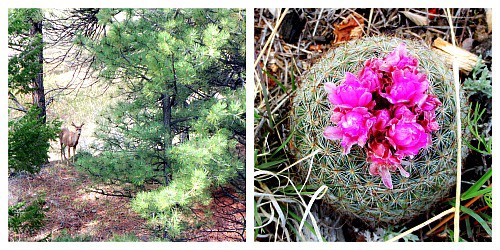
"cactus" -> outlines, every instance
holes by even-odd
[[[311,184],[328,185],[328,190],[323,199],[338,212],[347,215],[351,218],[358,218],[372,226],[380,223],[391,224],[402,223],[428,210],[447,195],[456,180],[456,109],[454,95],[454,88],[451,71],[443,61],[421,42],[390,37],[370,37],[346,43],[329,52],[321,59],[305,74],[293,100],[293,110],[291,116],[291,129],[295,130],[291,143],[291,147],[297,159],[301,159],[315,152],[313,157],[298,167],[302,177],[308,176]],[[443,106],[436,108],[436,118],[440,129],[432,133],[432,145],[420,150],[413,159],[405,158],[402,164],[411,176],[407,177],[394,174],[392,179],[393,189],[386,188],[380,177],[369,175],[369,165],[365,150],[358,145],[353,145],[349,154],[344,154],[340,141],[327,140],[322,133],[330,125],[331,106],[324,88],[324,83],[331,82],[338,85],[345,80],[346,71],[357,74],[363,66],[365,61],[374,57],[383,58],[402,43],[406,45],[409,54],[418,59],[420,72],[426,74],[430,83],[428,93],[436,95]],[[462,103],[462,117],[465,117],[467,105]],[[462,148],[463,156],[467,151],[465,144]]]

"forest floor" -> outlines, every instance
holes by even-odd
[[[44,166],[39,174],[35,175],[25,174],[19,174],[9,178],[8,204],[11,206],[22,201],[31,201],[40,196],[45,197],[46,218],[44,227],[34,235],[25,234],[19,234],[9,231],[9,241],[32,241],[51,240],[61,237],[68,238],[78,241],[107,241],[116,240],[116,237],[131,237],[135,240],[142,241],[151,241],[156,239],[146,221],[133,211],[130,205],[130,198],[124,197],[104,195],[93,191],[88,188],[95,185],[89,177],[77,171],[73,165],[64,163],[60,161],[52,161]],[[224,194],[232,190],[219,190],[214,190],[214,198],[208,207],[211,212],[211,227],[186,231],[186,240],[197,241],[243,241],[245,236],[244,225],[240,229],[235,222],[244,221],[245,217],[245,204],[232,202],[234,200]],[[232,220],[224,219],[221,214],[232,216]]]

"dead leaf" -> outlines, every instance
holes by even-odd
[[[356,39],[361,37],[363,33],[364,24],[364,20],[362,16],[355,12],[351,14],[339,24],[334,24],[334,33],[335,37],[334,44],[338,43],[351,40],[352,39]]]
[[[429,8],[428,11],[428,19],[431,20],[432,20],[437,17],[438,13],[438,9],[436,8]]]
[[[309,46],[309,50],[313,51],[322,52],[322,45],[320,44],[316,45],[311,45]]]
[[[426,26],[429,24],[429,20],[426,16],[422,16],[408,11],[401,11],[400,13],[404,14],[406,17],[418,26]]]
[[[276,73],[279,68],[279,66],[274,63],[272,65],[271,63],[269,67],[273,73]]]
[[[474,39],[479,42],[482,42],[490,38],[489,37],[487,30],[487,26],[486,28],[485,25],[482,24],[478,24],[474,33]]]
[[[363,35],[363,28],[359,26],[357,27],[356,27],[351,31],[350,36],[350,40],[358,39],[362,37]]]

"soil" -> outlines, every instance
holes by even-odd
[[[141,241],[151,241],[156,239],[145,219],[141,217],[130,208],[130,197],[110,196],[91,191],[90,187],[97,187],[89,177],[79,172],[70,164],[64,164],[59,161],[52,161],[44,166],[38,175],[20,174],[9,178],[8,204],[11,206],[24,200],[28,203],[42,194],[46,199],[45,208],[47,208],[45,226],[34,235],[24,234],[19,234],[9,231],[8,241],[36,241],[53,239],[63,234],[73,237],[78,236],[85,236],[86,241],[110,241],[114,236],[123,235],[134,235]],[[209,228],[190,229],[186,233],[186,241],[244,241],[246,236],[244,223],[245,219],[245,202],[239,200],[234,190],[225,188],[217,188],[213,194],[214,198],[207,208],[212,212],[210,216],[201,215],[203,219],[211,219],[213,222]],[[104,190],[110,190],[110,187],[101,187]],[[199,211],[205,211],[200,206]]]

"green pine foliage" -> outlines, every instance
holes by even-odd
[[[71,236],[67,229],[63,229],[59,235],[51,240],[53,242],[92,242],[92,236],[90,235],[82,234],[84,235],[79,235]]]
[[[91,146],[95,152],[100,152],[98,157],[93,157],[92,154],[81,154],[76,164],[77,168],[87,172],[99,180],[109,184],[114,183],[122,183],[131,184],[137,187],[143,186],[146,181],[160,180],[162,175],[161,171],[161,163],[165,160],[164,155],[161,150],[161,137],[164,130],[159,119],[159,115],[157,110],[149,110],[146,104],[140,104],[141,100],[137,100],[131,103],[126,101],[117,103],[108,109],[104,110],[100,117],[96,122],[98,126],[95,135],[99,140]]]
[[[45,200],[42,196],[33,201],[29,206],[24,202],[20,202],[13,206],[9,206],[8,211],[8,228],[16,233],[29,233],[31,236],[44,226],[46,217],[44,212],[48,211],[48,209],[44,208]]]
[[[25,8],[20,9],[9,9],[8,14],[8,45],[10,52],[8,63],[8,80],[9,108],[14,107],[9,112],[9,124],[8,146],[9,168],[15,171],[19,171],[23,170],[32,173],[38,173],[42,164],[48,160],[49,140],[56,139],[61,123],[55,120],[44,123],[40,116],[40,109],[35,107],[38,104],[26,104],[24,100],[28,99],[29,94],[32,94],[36,87],[33,83],[36,76],[42,72],[42,65],[39,61],[39,56],[43,48],[42,38],[41,34],[32,34],[33,23],[40,22],[43,18],[43,14],[41,9]],[[23,111],[22,115],[18,111]]]
[[[25,115],[18,119],[11,120],[8,124],[9,128],[8,141],[8,160],[9,168],[15,171],[26,171],[30,173],[38,173],[42,164],[48,161],[48,152],[50,148],[50,140],[55,140],[58,136],[60,130],[61,122],[57,120],[49,121],[45,124],[38,118],[39,110],[37,107],[33,106]]]
[[[28,8],[24,9],[9,9],[8,14],[8,42],[9,48],[16,52],[16,53],[10,56],[8,63],[8,79],[9,93],[14,95],[31,93],[33,89],[32,81],[37,74],[42,71],[42,66],[38,61],[39,52],[43,49],[42,38],[41,34],[35,35],[30,35],[30,30],[32,26],[31,22],[43,19],[43,17],[41,9]]]
[[[237,138],[245,135],[245,91],[243,87],[245,76],[245,14],[243,10],[227,9],[108,9],[98,12],[99,22],[109,27],[107,34],[98,42],[87,39],[83,35],[78,37],[78,42],[96,54],[96,68],[101,78],[118,87],[120,96],[116,104],[104,110],[97,121],[96,140],[90,152],[79,155],[76,165],[79,169],[104,182],[131,185],[142,191],[146,183],[161,183],[162,187],[156,190],[138,192],[132,203],[133,208],[161,230],[164,238],[172,239],[178,236],[184,228],[197,222],[190,219],[193,206],[210,203],[210,189],[218,185],[223,185],[239,173],[244,175],[244,166],[235,149]]]

